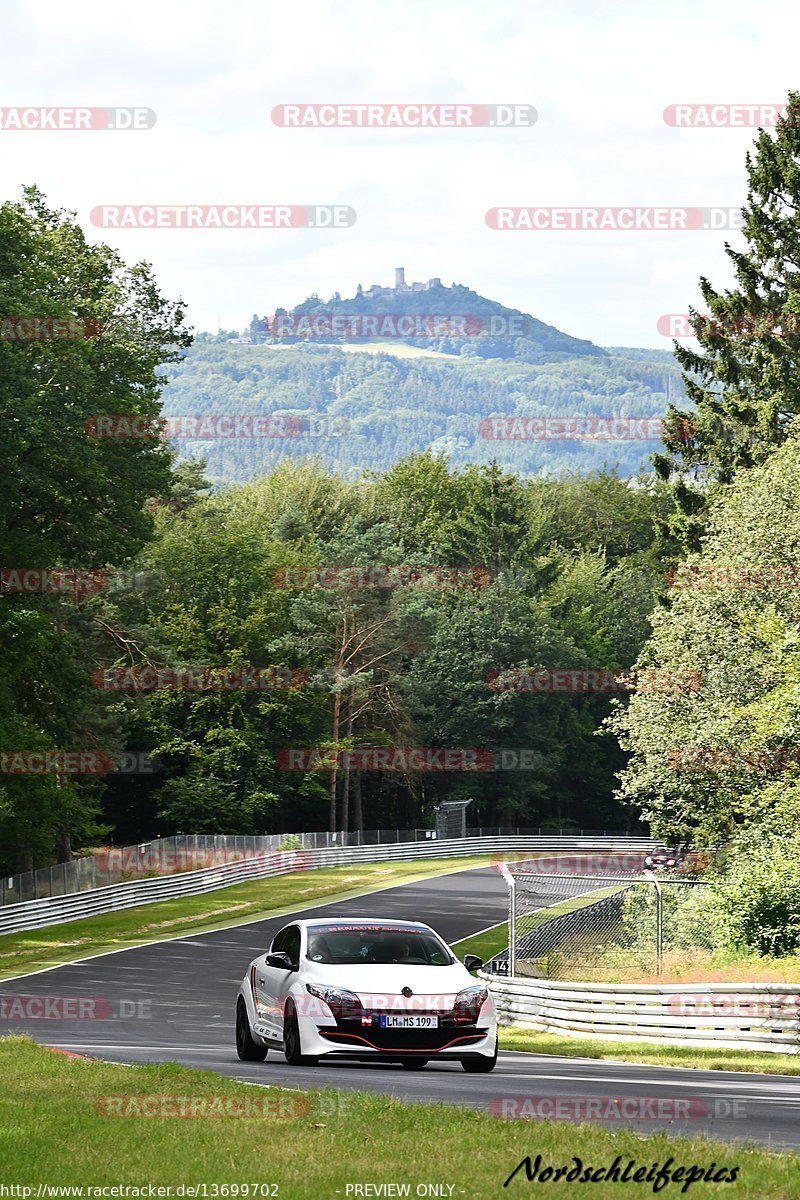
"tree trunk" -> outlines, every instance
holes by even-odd
[[[31,854],[27,853],[20,853],[17,857],[17,873],[19,874],[33,871],[33,859]]]
[[[350,780],[350,756],[348,752],[345,759],[343,770],[342,808],[341,814],[342,824],[342,830],[346,835],[349,831],[349,802]],[[346,709],[346,721],[345,736],[348,741],[352,738],[352,734],[354,718],[354,692],[352,687],[348,694]]]
[[[62,830],[57,833],[55,850],[57,863],[67,863],[72,861],[71,835],[67,832]]]
[[[353,771],[353,827],[355,831],[363,831],[362,797],[361,792],[361,774],[360,770]]]
[[[341,696],[337,690],[334,700],[332,732],[335,756],[330,771],[329,794],[329,830],[333,835],[336,831],[337,795],[336,797],[338,765],[338,745],[340,724]]]

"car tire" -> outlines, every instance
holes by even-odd
[[[425,1068],[428,1064],[429,1060],[425,1058],[418,1059],[405,1059],[401,1061],[401,1065],[404,1069],[411,1070]]]
[[[495,1068],[497,1063],[498,1053],[498,1046],[496,1041],[494,1056],[490,1058],[481,1055],[462,1059],[461,1062],[462,1068],[469,1073],[491,1073]]]
[[[244,1000],[240,997],[237,1004],[236,1017],[236,1046],[238,1058],[242,1061],[252,1062],[263,1061],[267,1056],[268,1050],[254,1041],[250,1029],[246,1006]]]
[[[284,1020],[284,1052],[287,1064],[292,1066],[309,1065],[315,1065],[319,1062],[317,1057],[302,1054],[301,1041],[298,1018],[293,1004],[289,1002],[286,1006]]]

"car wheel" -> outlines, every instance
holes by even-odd
[[[429,1060],[424,1058],[418,1059],[405,1059],[401,1061],[401,1066],[405,1069],[409,1070],[425,1068],[428,1064]]]
[[[307,1065],[317,1065],[318,1057],[303,1055],[302,1051],[299,1025],[294,1005],[290,1003],[286,1006],[284,1022],[284,1052],[287,1063],[292,1066]]]
[[[496,1043],[494,1055],[491,1059],[484,1056],[477,1056],[461,1059],[462,1068],[469,1073],[488,1073],[494,1070],[497,1063],[498,1052],[497,1041]]]
[[[262,1061],[267,1057],[268,1049],[256,1043],[252,1037],[249,1025],[245,1001],[240,997],[237,1004],[236,1019],[236,1046],[238,1058],[243,1061]]]

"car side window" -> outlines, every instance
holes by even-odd
[[[290,932],[290,927],[286,927],[280,931],[274,938],[271,946],[270,953],[275,953],[283,951],[287,951],[287,937]]]
[[[285,943],[283,948],[288,954],[295,969],[299,967],[301,939],[300,929],[296,926],[291,926],[285,931]]]

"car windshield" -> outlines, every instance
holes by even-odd
[[[308,928],[307,958],[315,962],[340,965],[355,964],[402,964],[436,966],[449,966],[454,960],[446,946],[430,931],[392,926],[329,924]]]

